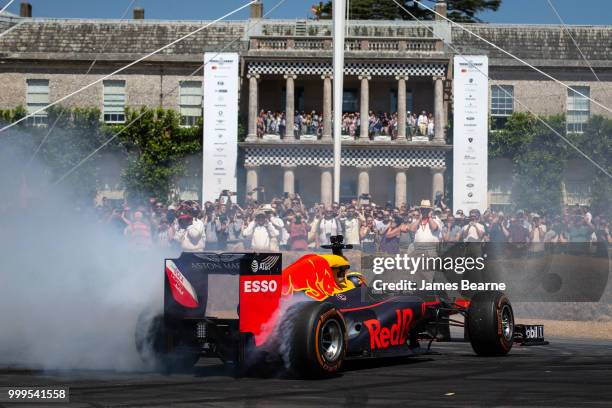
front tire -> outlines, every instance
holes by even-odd
[[[507,297],[501,292],[493,291],[491,292],[478,292],[471,300],[467,315],[467,331],[471,345],[476,354],[482,356],[502,356],[507,354],[513,346],[514,318],[512,307]]]
[[[310,302],[304,302],[291,307],[287,312],[280,327],[281,344],[280,348],[283,359],[290,375],[301,378],[314,378],[330,376],[338,372],[342,365],[346,353],[347,345],[346,325],[341,313],[334,307],[328,303]]]

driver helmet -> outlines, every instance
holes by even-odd
[[[367,282],[365,278],[362,273],[356,272],[348,272],[346,275],[345,279],[346,281],[351,283],[356,287],[363,287],[367,285]]]
[[[319,256],[323,257],[327,261],[332,272],[335,282],[340,286],[345,285],[345,278],[350,269],[350,265],[348,261],[344,257],[332,254],[324,254]]]

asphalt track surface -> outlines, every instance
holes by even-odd
[[[0,386],[70,385],[70,404],[45,406],[94,407],[316,407],[393,407],[433,406],[442,407],[471,406],[528,406],[612,407],[612,342],[600,342],[552,339],[550,346],[516,347],[505,358],[486,358],[476,357],[467,343],[434,343],[437,354],[414,358],[377,361],[363,361],[347,364],[341,375],[331,379],[312,381],[254,377],[235,379],[220,366],[202,360],[193,373],[167,376],[153,373],[119,373],[88,371],[70,372],[45,372],[22,370],[0,370]],[[0,404],[5,407],[41,407],[45,404]]]

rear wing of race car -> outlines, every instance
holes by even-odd
[[[238,320],[239,333],[251,333],[257,346],[265,341],[268,333],[268,323],[278,309],[282,288],[282,255],[278,253],[182,253],[178,259],[165,259],[164,310],[164,319],[175,321],[194,320],[198,321],[217,320],[233,321]]]

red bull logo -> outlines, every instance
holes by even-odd
[[[389,327],[381,327],[381,324],[379,320],[375,319],[364,321],[364,325],[368,328],[370,336],[370,346],[372,350],[379,349],[386,349],[391,346],[404,345],[406,344],[413,316],[413,313],[411,309],[396,309],[396,322]]]
[[[344,291],[338,285],[327,260],[317,255],[306,255],[298,260],[283,271],[283,288],[282,295],[287,296],[297,292],[303,292],[308,296],[316,300],[320,301],[335,294]]]

